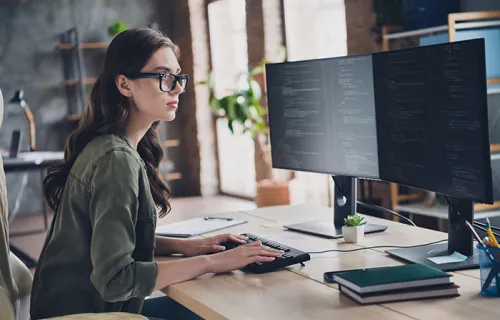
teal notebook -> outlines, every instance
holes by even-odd
[[[396,290],[404,288],[415,288],[434,285],[450,283],[450,278],[452,275],[437,269],[427,266],[419,264],[410,264],[408,265],[372,268],[343,271],[334,274],[332,278],[336,282],[359,293],[363,293],[387,291]]]

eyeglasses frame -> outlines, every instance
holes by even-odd
[[[185,80],[186,84],[182,92],[181,93],[185,92],[187,87],[189,76],[186,74],[176,74],[161,72],[161,73],[139,72],[134,72],[136,73],[131,73],[126,75],[127,77],[131,79],[148,78],[158,78],[159,80],[159,89],[163,92],[169,92],[174,90],[178,82],[180,83],[180,80]],[[163,78],[167,76],[173,76],[174,80],[172,86],[169,91],[163,90],[162,83]]]

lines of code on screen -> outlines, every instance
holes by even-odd
[[[484,40],[477,39],[408,49],[362,55],[271,64],[266,65],[266,79],[273,167],[277,168],[369,178],[375,178],[449,195],[488,203],[492,202],[492,185],[486,93],[486,74],[484,56]]]
[[[267,90],[271,127],[272,154],[273,166],[279,168],[377,178],[379,174],[377,149],[374,98],[371,54],[362,56],[327,59],[272,65],[267,65]]]
[[[478,41],[467,41],[388,52],[373,55],[373,61],[379,156],[381,179],[454,196],[485,200],[491,192],[491,167],[489,159],[489,152],[484,52]]]

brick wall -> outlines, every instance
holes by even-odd
[[[258,65],[260,61],[264,58],[265,54],[265,49],[263,13],[263,0],[246,0],[246,21],[247,35],[248,57],[248,64],[252,67]]]
[[[345,0],[346,25],[347,27],[347,42],[348,54],[360,54],[380,51],[381,47],[376,42],[376,34],[371,31],[375,21],[375,15],[372,11],[372,0]]]
[[[167,150],[169,158],[173,161],[176,171],[182,173],[182,179],[170,181],[173,196],[196,196],[201,195],[200,170],[200,149],[198,141],[197,114],[197,106],[195,87],[194,83],[199,80],[194,77],[193,37],[190,24],[190,2],[186,1],[164,0],[158,2],[158,12],[162,12],[158,16],[159,28],[179,46],[181,54],[180,61],[183,72],[191,76],[186,92],[180,96],[179,107],[175,120],[166,124],[166,134],[169,139],[180,139],[180,146],[173,148]]]
[[[167,138],[172,139],[179,139],[182,143],[177,147],[167,149],[168,157],[174,162],[176,170],[181,172],[182,179],[169,182],[174,196],[185,196],[212,195],[218,193],[218,173],[212,113],[208,105],[209,92],[207,86],[197,84],[207,78],[210,64],[209,35],[207,21],[207,9],[205,0],[189,0],[185,1],[169,0],[163,0],[158,2],[159,20],[160,29],[170,37],[180,48],[181,54],[180,63],[184,73],[188,74],[190,78],[187,92],[181,95],[179,108],[176,119],[172,122],[166,124]]]
[[[208,88],[204,85],[195,85],[196,117],[200,158],[200,173],[201,195],[212,195],[218,193],[218,167],[216,155],[214,125],[214,118],[208,104],[209,94]],[[209,36],[207,17],[207,8],[204,0],[189,0],[190,20],[192,39],[193,61],[193,79],[198,82],[207,78],[210,67],[210,59]]]

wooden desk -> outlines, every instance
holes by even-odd
[[[311,255],[311,260],[305,263],[304,267],[299,265],[290,267],[285,270],[260,275],[246,274],[240,271],[217,275],[208,274],[194,280],[170,286],[163,291],[174,299],[207,319],[330,319],[334,318],[365,319],[493,319],[500,317],[499,299],[483,297],[479,293],[479,270],[471,270],[454,273],[453,279],[460,287],[461,297],[361,306],[339,293],[337,286],[323,282],[323,273],[326,271],[368,267],[399,265],[403,263],[386,255],[383,249],[369,249],[350,253],[335,252]],[[227,213],[221,216],[247,219],[248,223],[222,231],[236,233],[251,232],[308,252],[335,249],[352,249],[364,246],[385,245],[413,245],[445,239],[446,234],[375,218],[368,217],[369,221],[390,226],[385,232],[366,235],[363,244],[345,244],[342,239],[332,240],[284,230],[282,226],[286,224],[313,220],[332,219],[332,209],[305,205],[254,209],[243,212]]]

